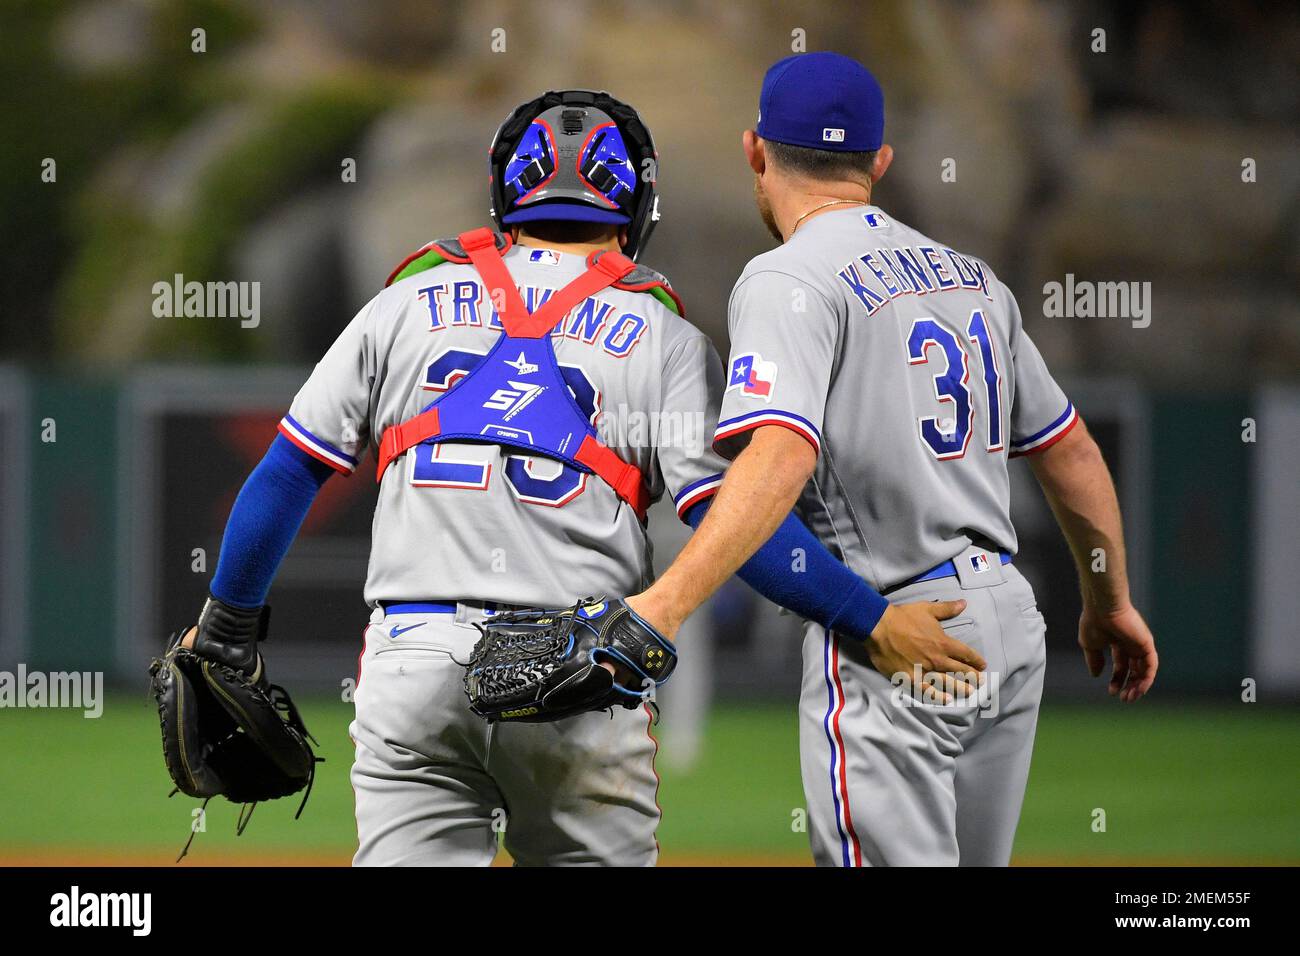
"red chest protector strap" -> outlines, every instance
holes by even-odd
[[[530,315],[498,250],[492,230],[484,228],[461,234],[457,239],[483,281],[507,334],[513,337],[537,339],[549,334],[569,312],[587,298],[609,287],[635,269],[634,263],[619,252],[606,252],[589,256],[587,271],[551,296],[536,312]],[[574,456],[574,460],[590,468],[644,519],[649,505],[649,494],[639,468],[621,459],[615,452],[593,435],[587,434]],[[380,442],[376,481],[381,480],[388,464],[411,448],[441,434],[437,404],[401,424],[386,429]]]

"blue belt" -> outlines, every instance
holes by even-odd
[[[891,587],[886,590],[893,591],[914,584],[958,575],[955,559],[946,561],[923,573]],[[1002,565],[1010,564],[1013,558],[1010,554],[1003,552],[1000,556]]]
[[[399,603],[379,602],[386,614],[397,614],[420,613],[428,614],[449,613],[454,614],[457,610],[457,603],[432,602],[428,603],[417,603],[413,602]]]
[[[380,605],[386,614],[456,614],[458,607],[458,602],[391,602],[379,601]],[[517,606],[501,604],[497,602],[481,602],[482,610],[493,613],[512,608]],[[480,602],[475,602],[476,607]]]

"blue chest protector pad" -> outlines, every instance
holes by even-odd
[[[604,480],[644,520],[650,496],[638,467],[624,461],[598,437],[595,426],[574,399],[556,357],[550,333],[566,314],[588,297],[622,280],[637,268],[630,260],[615,251],[591,254],[588,271],[552,295],[536,312],[529,313],[500,254],[510,248],[510,239],[485,228],[462,234],[457,238],[463,257],[452,243],[437,247],[442,258],[473,263],[498,308],[504,330],[489,352],[463,378],[415,417],[385,430],[380,443],[377,481],[394,459],[417,445],[447,442],[489,442],[551,459]]]

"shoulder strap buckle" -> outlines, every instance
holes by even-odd
[[[636,269],[635,263],[620,252],[610,251],[599,251],[591,254],[588,258],[589,268],[598,270],[603,273],[612,277],[614,281],[620,280]]]
[[[458,235],[457,240],[467,254],[484,249],[496,247],[496,240],[494,231],[485,227],[468,231]]]

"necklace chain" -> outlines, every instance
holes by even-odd
[[[795,222],[791,232],[791,236],[796,231],[802,221],[814,213],[831,206],[841,204],[867,205],[867,202],[852,200],[833,200],[821,204],[812,208],[799,217]]]

